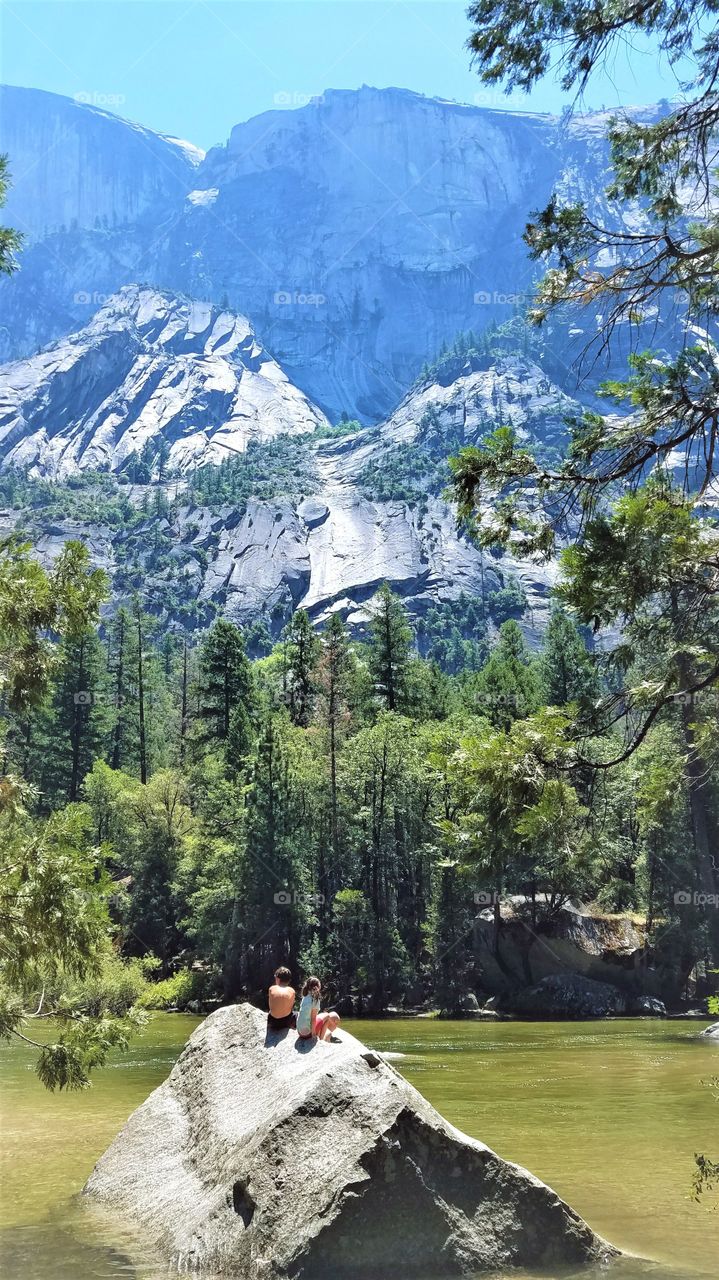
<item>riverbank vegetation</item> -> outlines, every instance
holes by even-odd
[[[476,604],[465,600],[451,663],[431,656],[433,625],[447,629],[444,613],[414,630],[400,600],[385,585],[370,608],[363,636],[352,639],[337,614],[318,632],[299,610],[266,657],[249,660],[241,629],[220,618],[193,644],[179,633],[161,634],[139,598],[99,618],[108,585],[80,545],[70,543],[50,574],[41,569],[28,548],[11,539],[2,548],[0,595],[4,697],[1,906],[16,931],[2,960],[2,1030],[21,1032],[28,1014],[61,1016],[59,1041],[40,1050],[40,1073],[47,1084],[76,1085],[130,1029],[135,1007],[171,1007],[259,994],[277,962],[322,972],[330,996],[376,1012],[393,1005],[454,1008],[483,984],[471,933],[474,916],[489,902],[499,940],[502,896],[526,901],[532,928],[541,931],[568,899],[594,901],[604,911],[644,916],[649,939],[680,975],[710,956],[709,912],[699,904],[700,868],[688,833],[692,800],[682,708],[668,703],[635,750],[609,770],[600,765],[623,754],[622,724],[591,728],[598,707],[617,695],[619,670],[587,648],[586,637],[558,605],[552,613],[541,652],[533,655],[511,617],[497,630]],[[713,693],[695,693],[691,713],[697,741],[710,742],[717,710]],[[710,767],[703,791],[708,821],[716,814],[717,788]],[[632,670],[640,675],[653,656],[637,649]]]

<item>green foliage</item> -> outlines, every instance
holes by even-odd
[[[456,600],[443,602],[431,606],[426,613],[418,618],[415,627],[418,648],[421,655],[437,663],[442,670],[450,674],[456,674],[463,670],[476,671],[484,664],[489,650],[485,607],[481,598],[467,595],[464,591]]]
[[[97,619],[99,607],[106,595],[107,582],[103,572],[91,569],[88,549],[79,542],[68,542],[50,573],[46,573],[31,555],[29,545],[14,536],[0,540],[0,685],[12,710],[18,711],[38,704],[47,692],[53,660],[56,656],[45,635],[52,631],[72,641]]]
[[[573,702],[589,712],[601,695],[601,683],[594,663],[579,629],[565,611],[554,605],[543,640],[543,649],[538,664],[538,673],[541,684],[543,699],[551,706],[564,707]]]
[[[412,631],[408,624],[405,610],[399,598],[393,594],[387,583],[383,583],[377,594],[376,602],[370,617],[370,628],[371,640],[369,658],[370,669],[378,692],[390,712],[403,708],[409,657],[412,644]]]
[[[675,900],[677,887],[698,883],[687,828],[696,821],[685,734],[708,751],[704,800],[707,821],[716,810],[712,727],[717,711],[712,693],[688,707],[672,706],[651,725],[638,751],[594,779],[582,753],[604,762],[622,750],[616,727],[599,725],[591,739],[577,737],[574,710],[595,695],[597,672],[575,623],[555,607],[542,654],[531,656],[515,619],[503,622],[495,647],[488,649],[495,593],[432,605],[413,631],[401,600],[385,584],[372,604],[367,638],[352,641],[338,612],[318,635],[300,610],[269,655],[250,662],[241,630],[223,618],[212,625],[194,648],[155,628],[136,602],[105,620],[105,635],[77,610],[77,624],[53,642],[40,704],[8,715],[5,749],[12,766],[0,791],[8,867],[0,875],[0,912],[19,910],[15,965],[4,959],[0,979],[0,1027],[4,1035],[25,1034],[39,1005],[57,1020],[50,1045],[35,1036],[42,1080],[53,1087],[82,1087],[93,1067],[126,1042],[142,1010],[259,996],[278,962],[319,969],[330,1000],[352,997],[357,1007],[374,1010],[434,1002],[456,1012],[481,981],[472,950],[473,892],[519,895],[528,927],[541,929],[568,898],[593,899],[608,909],[640,911],[680,994],[688,955],[704,956],[709,938],[704,914]],[[75,751],[70,679],[83,647],[83,667],[101,691],[78,741],[78,804],[65,804]],[[637,689],[651,677],[659,633],[651,620],[626,626],[627,677]],[[656,527],[670,543],[692,529],[670,504]],[[144,782],[140,748],[139,679],[142,654]],[[509,606],[521,608],[521,590],[506,584]],[[595,594],[595,566],[588,561],[585,590]],[[494,896],[497,952],[503,924]],[[682,661],[705,661],[694,645]],[[617,584],[631,603],[631,583]]]
[[[254,694],[252,668],[246,654],[241,631],[226,619],[219,619],[202,642],[198,678],[198,716],[203,742],[227,741],[234,724],[235,738],[240,727],[238,720],[233,718],[241,709],[248,723],[253,709]]]
[[[284,657],[286,665],[285,677],[288,709],[294,724],[306,727],[310,721],[316,685],[316,670],[320,652],[320,642],[313,629],[307,611],[300,609],[295,612],[285,631],[285,650]]]
[[[7,227],[0,227],[0,273],[7,275],[11,274],[16,268],[15,253],[21,246],[23,238],[19,232]],[[7,191],[10,184],[10,177],[8,169],[8,158],[5,154],[0,159],[0,207],[4,206],[7,196]]]
[[[312,435],[312,440],[339,439],[354,434],[362,429],[362,425],[357,419],[350,419],[344,412],[339,422],[333,426],[327,425],[328,426],[321,425],[316,428]]]
[[[139,999],[139,1006],[146,1010],[186,1009],[190,1003],[204,997],[207,991],[207,985],[202,974],[188,969],[182,969],[167,979],[147,984]]]
[[[364,496],[375,502],[402,501],[424,513],[428,508],[427,498],[431,495],[439,495],[447,485],[450,477],[447,462],[447,448],[451,448],[451,443],[443,449],[428,450],[420,444],[399,444],[366,465],[358,477],[358,484]]]
[[[204,466],[191,475],[188,487],[188,496],[192,503],[216,511],[229,504],[244,514],[249,500],[270,501],[279,498],[296,500],[315,492],[317,483],[315,465],[306,437],[281,435],[265,443],[250,442],[244,453],[234,455],[218,464]]]
[[[509,728],[514,721],[524,719],[540,706],[540,685],[535,663],[531,659],[520,628],[515,621],[509,620],[501,625],[497,644],[493,649],[486,664],[468,686],[472,693],[478,713],[485,715],[496,727]]]
[[[465,372],[488,369],[494,361],[508,355],[513,356],[520,354],[541,365],[550,376],[563,377],[566,371],[559,340],[555,339],[549,326],[540,331],[530,323],[519,309],[510,318],[499,323],[493,321],[478,333],[473,330],[459,332],[449,346],[445,343],[442,351],[430,362],[426,362],[415,382],[415,386],[431,383],[447,385]]]

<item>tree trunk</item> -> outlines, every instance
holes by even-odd
[[[143,637],[141,614],[138,607],[137,622],[138,656],[138,700],[140,779],[142,784],[147,784],[147,765],[146,742],[144,697]]]
[[[77,694],[88,691],[84,691],[85,675],[84,661],[85,651],[84,636],[79,643],[79,659],[75,701],[74,702],[71,738],[72,750],[72,765],[69,798],[70,802],[76,802],[78,793],[79,783],[80,749],[81,745],[83,716],[85,708],[77,699]]]
[[[187,650],[187,641],[185,637],[183,644],[183,668],[181,702],[180,739],[180,761],[184,766],[186,750],[187,719],[188,711],[188,673]]]
[[[124,615],[121,611],[119,622],[117,666],[116,691],[115,702],[117,716],[113,738],[112,768],[118,771],[121,767],[121,746],[122,730],[121,715],[123,704],[124,656]]]

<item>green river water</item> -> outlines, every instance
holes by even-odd
[[[719,1075],[719,1044],[697,1037],[704,1023],[653,1020],[563,1024],[361,1020],[347,1026],[368,1045],[405,1056],[393,1062],[452,1123],[545,1179],[605,1237],[634,1256],[611,1266],[607,1280],[690,1280],[719,1275],[719,1209],[692,1202],[688,1194],[695,1151],[719,1154],[719,1107],[707,1082]],[[167,1274],[142,1244],[122,1236],[118,1224],[99,1221],[76,1197],[95,1161],[136,1106],[166,1076],[197,1020],[184,1015],[158,1014],[127,1053],[97,1074],[92,1089],[80,1095],[49,1096],[34,1078],[32,1053],[19,1043],[0,1049],[1,1200],[0,1263],[4,1280],[155,1280]]]

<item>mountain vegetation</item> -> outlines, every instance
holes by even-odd
[[[618,686],[595,713],[575,715],[569,733],[583,768],[605,778],[647,752],[661,735],[675,739],[677,773],[657,765],[650,793],[659,852],[673,778],[686,794],[683,824],[688,833],[688,870],[705,906],[709,965],[719,969],[719,879],[715,854],[719,824],[714,788],[719,707],[719,567],[715,505],[719,350],[715,341],[719,266],[719,218],[716,207],[716,144],[719,121],[719,41],[715,6],[702,0],[646,6],[541,3],[530,10],[516,0],[475,0],[469,11],[473,28],[469,43],[484,82],[530,90],[557,57],[565,89],[586,87],[594,70],[634,33],[651,36],[672,68],[688,59],[693,68],[676,103],[667,104],[653,123],[620,116],[609,125],[612,178],[606,193],[609,216],[601,219],[583,202],[562,201],[554,194],[544,209],[534,214],[524,237],[532,255],[547,265],[530,314],[537,326],[563,308],[591,309],[601,320],[593,346],[607,352],[617,331],[637,335],[648,317],[665,318],[670,295],[681,338],[675,351],[634,349],[626,378],[607,382],[603,394],[627,411],[621,420],[592,412],[575,424],[568,457],[555,469],[530,456],[511,431],[501,429],[481,447],[460,452],[453,469],[460,508],[480,539],[495,544],[518,534],[526,544],[548,556],[571,525],[573,541],[564,554],[562,597],[580,620],[594,626],[621,625],[622,641],[614,653]],[[716,1185],[717,1162],[701,1154],[696,1157],[695,1196]],[[607,725],[624,727],[619,751],[598,750],[595,734]],[[527,495],[535,504],[534,519],[527,521]]]
[[[318,635],[300,609],[266,657],[249,660],[242,631],[220,617],[194,643],[158,629],[139,599],[106,613],[107,582],[79,544],[70,543],[50,576],[16,538],[3,544],[0,574],[4,716],[2,911],[12,922],[11,947],[2,959],[2,1030],[24,1035],[34,1016],[59,1018],[57,1040],[38,1044],[39,1075],[51,1086],[81,1086],[112,1045],[125,1039],[139,1008],[259,994],[278,961],[323,973],[331,997],[365,1009],[435,1004],[452,1011],[481,982],[471,938],[476,893],[532,897],[539,927],[571,897],[646,916],[650,939],[679,966],[707,955],[707,918],[676,891],[697,882],[684,831],[692,789],[684,768],[682,713],[670,710],[647,734],[641,749],[598,777],[580,760],[570,730],[579,707],[590,714],[614,678],[558,605],[541,654],[533,657],[512,618],[494,632],[478,601],[461,599],[412,625],[401,601],[385,585],[370,610],[365,639],[352,640],[337,615]],[[618,753],[617,729],[606,729],[592,745],[607,758]],[[712,782],[705,803],[717,804]]]

